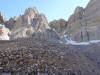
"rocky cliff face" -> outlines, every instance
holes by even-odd
[[[36,31],[42,31],[48,28],[49,28],[48,23],[48,21],[44,14],[41,14],[37,12],[39,11],[35,8],[28,8],[27,10],[26,8],[24,15],[21,16],[16,19],[18,20],[16,20],[14,28],[11,30],[15,30],[17,27],[17,29],[25,26],[32,26],[35,32]]]
[[[99,33],[100,29],[99,31],[100,27],[100,15],[99,17],[100,13],[100,1],[98,0],[91,0],[85,9],[85,13],[87,21],[88,28],[90,35],[90,37],[93,37],[90,39],[100,39],[100,31]]]
[[[74,12],[75,13],[71,15],[68,21],[68,28],[67,29],[68,33],[67,31],[68,35],[72,38],[70,39],[80,42],[84,41],[88,41],[89,40],[88,37],[87,24],[86,18],[85,15],[85,9],[81,7],[77,7]]]
[[[19,16],[20,17],[16,17],[9,19],[10,20],[5,22],[5,26],[9,28],[11,31],[10,39],[24,38],[29,37],[35,37],[44,39],[48,39],[50,41],[55,42],[53,41],[58,42],[59,42],[60,39],[58,34],[51,28],[50,27],[48,24],[48,21],[44,14],[40,14],[36,8],[29,8],[25,10],[24,14]]]
[[[100,1],[98,0],[90,0],[90,1],[87,6],[86,8],[80,7],[78,6],[68,20],[68,21],[63,20],[65,19],[55,20],[53,21],[48,24],[48,21],[44,14],[40,14],[36,8],[29,8],[25,10],[24,14],[19,16],[20,17],[16,17],[9,19],[9,21],[4,22],[5,26],[10,29],[12,33],[11,34],[11,39],[14,39],[26,37],[30,37],[37,33],[42,34],[40,35],[45,35],[43,34],[48,32],[45,32],[49,30],[51,36],[52,31],[53,33],[54,31],[53,35],[58,35],[55,37],[60,37],[58,38],[63,39],[63,36],[66,35],[71,38],[71,39],[76,41],[79,42],[87,41],[92,40],[100,40],[100,30],[99,32],[100,25],[99,27],[100,21],[100,15],[99,17],[100,11],[99,9],[100,5]],[[1,21],[3,22],[2,15],[1,17]],[[46,35],[46,39],[47,38],[49,39],[48,35]]]
[[[49,25],[54,31],[55,29],[55,31],[59,36],[60,37],[62,38],[63,34],[64,35],[67,28],[67,21],[66,21],[63,19],[58,19],[60,20],[55,20],[49,23]]]
[[[69,34],[73,40],[75,40],[79,42],[83,41],[87,41],[91,40],[100,39],[99,31],[100,25],[99,27],[100,23],[100,15],[99,17],[100,11],[100,7],[99,9],[100,5],[100,1],[98,0],[90,0],[90,1],[87,6],[86,8],[78,7],[76,8],[74,14],[70,16],[69,20],[68,21],[68,30],[66,30],[70,33]]]
[[[10,30],[3,25],[0,24],[0,40],[9,40],[10,39],[10,35],[9,37],[10,33]]]
[[[0,24],[3,24],[4,22],[3,16],[1,15],[1,11],[0,14]]]

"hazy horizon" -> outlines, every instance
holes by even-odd
[[[90,0],[72,0],[74,1],[68,0],[45,0],[47,1],[43,0],[45,1],[41,0],[13,0],[5,1],[7,0],[2,0],[0,3],[0,10],[3,15],[6,19],[9,19],[10,17],[19,16],[21,14],[23,14],[25,9],[29,7],[36,7],[39,11],[41,13],[45,14],[48,19],[48,21],[53,21],[51,20],[58,19],[62,18],[66,20],[67,20],[69,16],[73,13],[76,7],[79,6],[86,7],[86,6],[89,1]]]

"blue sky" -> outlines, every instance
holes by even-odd
[[[73,13],[76,6],[79,6],[86,7],[86,6],[89,1],[90,0],[1,0],[0,3],[0,10],[3,14],[6,19],[10,19],[8,18],[15,16],[20,16],[18,15],[23,14],[25,9],[29,7],[36,7],[39,11],[40,13],[44,13],[50,22],[51,21],[55,19],[59,19],[62,18],[66,20],[67,20],[69,16]]]

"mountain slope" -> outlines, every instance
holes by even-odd
[[[100,75],[100,68],[96,62],[90,59],[91,55],[90,55],[92,51],[90,50],[93,45],[88,46],[84,46],[84,49],[80,46],[67,45],[58,43],[52,43],[46,40],[34,38],[23,38],[25,39],[20,39],[12,41],[0,41],[0,69],[1,73],[12,73],[18,74],[18,73],[22,75],[27,75],[27,73],[30,74],[30,73],[33,74],[37,73],[37,72],[44,75],[44,74],[48,73],[48,75],[54,75],[52,74],[59,75],[78,75]],[[87,56],[84,51],[86,49],[88,52],[90,56]],[[99,46],[96,48],[99,49]],[[100,52],[97,53],[100,54]],[[94,51],[93,53],[95,53]],[[96,56],[95,54],[94,56]]]
[[[66,30],[69,35],[72,39],[73,40],[77,41],[78,42],[93,40],[100,40],[100,31],[99,33],[100,25],[100,15],[99,17],[100,13],[100,0],[90,0],[90,1],[86,7],[87,8],[79,7],[80,6],[76,7],[76,8],[74,12],[70,17],[68,21],[68,25],[67,30]]]

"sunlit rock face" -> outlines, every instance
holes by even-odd
[[[0,24],[0,40],[10,40],[9,33],[10,35],[10,30],[3,25]]]
[[[50,29],[49,24],[48,26],[48,21],[44,14],[40,14],[38,15],[34,18],[33,18],[32,22],[32,26],[36,32],[41,32],[47,30],[45,29]]]
[[[90,0],[90,1],[86,7],[87,8],[77,7],[74,12],[70,17],[68,21],[68,26],[67,31],[72,39],[73,40],[80,42],[84,41],[95,40],[100,40],[100,15],[99,17],[100,13],[100,0]]]
[[[11,24],[12,22],[13,27],[11,29],[11,37],[10,35],[11,39],[13,39],[24,38],[35,37],[37,38],[46,40],[54,42],[59,42],[60,39],[58,33],[57,33],[51,28],[50,27],[48,24],[48,21],[45,15],[44,14],[40,14],[37,10],[36,8],[30,8],[26,9],[24,14],[19,16],[19,17],[14,18],[13,17],[9,23]]]
[[[39,14],[36,9],[37,8],[29,8],[25,10],[24,14],[19,16],[19,17],[16,18],[14,26],[12,30],[16,30],[22,27],[31,25],[32,23],[33,18],[35,18],[37,14]]]
[[[24,14],[19,16],[20,17],[12,18],[14,19],[9,22],[13,24],[13,27],[11,29],[12,33],[11,37],[12,39],[21,38],[33,36],[31,35],[35,32],[40,32],[44,31],[49,28],[51,27],[48,26],[48,22],[47,19],[44,14],[40,14],[36,8],[29,8],[25,10]]]
[[[33,33],[33,28],[30,26],[25,26],[27,27],[22,27],[18,29],[15,31],[11,32],[11,37],[10,35],[11,39],[13,39],[24,38],[31,37]]]

